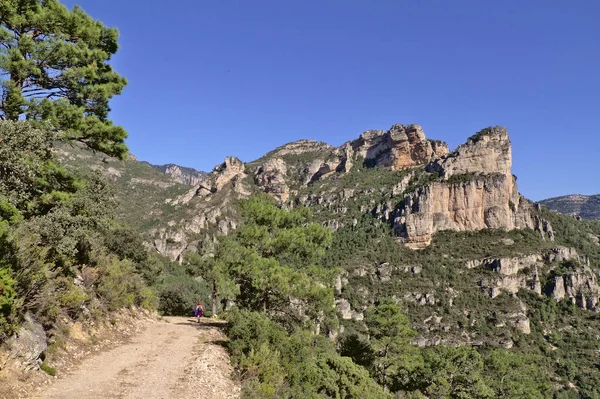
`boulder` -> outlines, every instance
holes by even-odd
[[[28,370],[38,369],[42,361],[41,356],[47,348],[47,338],[43,326],[34,319],[32,315],[28,313],[25,317],[24,321],[15,335],[8,339],[7,346],[12,356],[23,369]]]

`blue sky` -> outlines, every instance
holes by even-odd
[[[284,143],[304,138],[340,145],[368,129],[386,129],[395,123],[420,123],[429,138],[446,140],[452,149],[481,128],[495,124],[508,127],[513,145],[513,173],[517,175],[521,193],[533,200],[570,193],[595,194],[600,192],[597,164],[600,118],[600,1],[524,0],[442,0],[178,0],[170,3],[156,0],[69,0],[62,3],[82,6],[90,15],[121,31],[120,50],[113,60],[114,68],[130,80],[122,95],[112,101],[112,118],[128,130],[130,151],[140,159],[159,164],[174,163],[207,171],[231,154],[247,162]]]

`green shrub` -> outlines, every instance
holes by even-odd
[[[57,299],[61,307],[65,309],[69,313],[73,314],[80,310],[81,306],[88,302],[90,298],[83,288],[78,286],[73,283],[73,279],[65,278],[61,278],[52,283],[59,285],[56,289],[57,294]]]
[[[98,294],[105,305],[110,310],[114,310],[135,305],[140,307],[143,303],[147,303],[147,298],[143,295],[151,295],[145,290],[146,286],[142,278],[136,271],[134,264],[128,260],[120,261],[114,257],[103,256],[99,266],[99,281],[97,289]]]
[[[18,304],[16,303],[17,295],[15,288],[15,281],[12,277],[11,270],[5,267],[0,266],[0,342],[12,332],[14,328],[15,317],[18,309]]]
[[[324,337],[302,329],[297,329],[289,332],[263,314],[247,311],[233,310],[228,315],[228,335],[230,339],[228,346],[241,377],[244,389],[244,397],[253,398],[384,398],[390,397],[369,375],[367,370],[353,362],[351,358],[339,356],[332,342]]]
[[[50,366],[45,363],[43,363],[40,365],[40,369],[45,372],[49,375],[51,376],[55,376],[56,374],[56,369]]]
[[[159,303],[158,308],[161,314],[167,315],[190,316],[193,312],[193,307],[199,299],[205,306],[208,302],[209,286],[204,282],[199,282],[182,272],[172,272],[165,275],[163,281],[157,286]]]

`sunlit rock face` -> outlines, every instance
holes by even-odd
[[[515,177],[511,174],[512,156],[510,140],[506,129],[499,127],[485,129],[471,138],[453,152],[431,162],[425,168],[434,178],[432,182],[407,193],[397,210],[393,225],[396,234],[409,246],[415,248],[423,248],[429,244],[434,233],[442,230],[469,231],[489,228],[508,230],[522,228],[529,228],[539,231],[545,239],[553,240],[554,235],[548,222],[532,215],[532,204],[519,195]]]

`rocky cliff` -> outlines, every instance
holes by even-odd
[[[400,124],[395,124],[388,131],[370,130],[362,133],[359,138],[343,145],[339,150],[342,159],[346,161],[361,158],[371,166],[379,166],[395,170],[399,170],[417,167],[425,164],[448,153],[448,147],[444,142],[427,140],[421,126],[414,124],[405,126]]]
[[[528,228],[538,230],[546,239],[553,240],[553,233],[550,224],[533,215],[531,203],[519,195],[515,177],[511,173],[512,157],[510,140],[506,129],[499,127],[483,129],[454,151],[439,158],[426,165],[425,170],[430,174],[415,180],[420,186],[407,193],[399,205],[393,220],[394,230],[410,247],[421,248],[429,244],[431,238],[437,231],[446,230],[467,231],[491,228],[506,230]]]
[[[535,229],[547,240],[553,240],[552,227],[518,191],[515,178],[511,173],[512,159],[510,139],[505,128],[497,127],[482,130],[450,153],[445,142],[427,139],[421,126],[395,124],[388,131],[370,130],[336,148],[322,142],[302,140],[279,147],[256,161],[245,163],[234,157],[228,157],[207,174],[172,165],[153,167],[171,178],[172,184],[183,183],[192,187],[178,194],[172,188],[163,199],[163,207],[156,207],[142,218],[154,225],[146,230],[149,246],[172,259],[181,259],[185,250],[197,250],[214,241],[216,235],[228,232],[237,222],[234,202],[255,192],[265,192],[287,206],[303,205],[315,207],[315,211],[323,216],[323,223],[334,229],[340,228],[361,214],[372,213],[390,225],[400,241],[412,248],[422,248],[428,245],[436,232],[444,230],[467,231],[486,229]],[[372,183],[389,178],[380,188],[367,187],[359,190],[353,182],[366,174],[373,175]],[[140,184],[149,184],[152,180],[132,177],[127,184],[133,189]],[[100,165],[108,175],[117,173],[122,180],[123,171],[108,165]],[[361,204],[355,212],[348,202]]]
[[[184,167],[177,165],[173,164],[159,165],[153,165],[148,163],[148,165],[156,170],[169,176],[174,180],[182,184],[189,186],[193,186],[199,184],[204,178],[206,174],[205,172],[198,171],[192,168]]]

